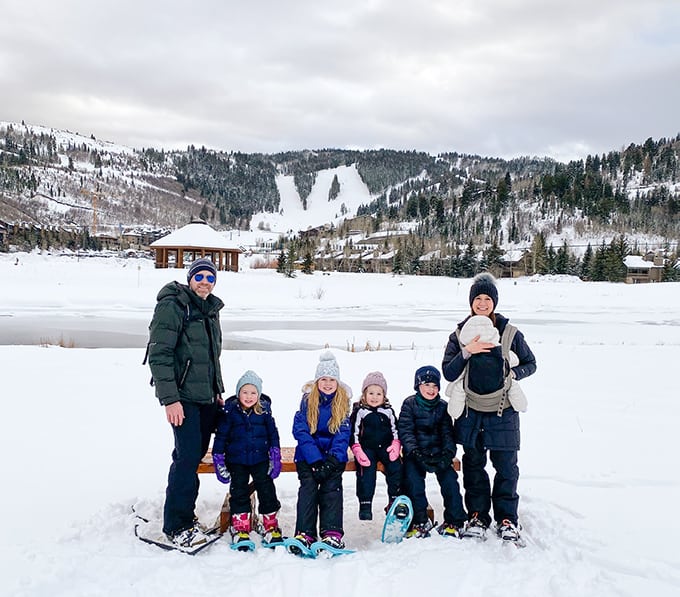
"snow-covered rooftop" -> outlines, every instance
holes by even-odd
[[[199,223],[193,222],[151,243],[151,248],[166,247],[198,247],[212,249],[240,249],[238,243],[228,239],[223,235],[204,223]]]

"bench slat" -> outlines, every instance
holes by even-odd
[[[296,465],[294,459],[295,448],[291,447],[281,447],[282,465],[282,472],[296,472]],[[211,452],[209,451],[198,466],[197,472],[200,474],[214,474],[214,469]],[[356,464],[352,453],[348,452],[349,459],[345,467],[345,472],[356,471]],[[459,458],[454,458],[452,464],[455,471],[460,471],[461,466]],[[381,463],[378,463],[378,470],[384,473],[384,469]]]

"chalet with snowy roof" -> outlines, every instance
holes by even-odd
[[[662,258],[656,258],[652,255],[648,256],[629,255],[624,258],[624,263],[626,267],[626,283],[641,283],[658,282],[662,280],[664,266]]]
[[[498,258],[498,266],[493,273],[498,277],[503,277],[516,278],[527,274],[529,270],[527,260],[529,252],[523,249],[510,250]]]
[[[183,268],[194,260],[201,257],[209,257],[215,264],[218,270],[238,272],[238,259],[241,249],[235,242],[228,240],[202,220],[194,220],[189,224],[151,243],[150,247],[155,253],[155,268],[166,268],[170,267]]]

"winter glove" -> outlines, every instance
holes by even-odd
[[[312,465],[314,479],[317,483],[321,483],[331,477],[334,473],[344,469],[344,463],[340,463],[334,456],[330,455],[323,461]]]
[[[351,445],[351,450],[354,455],[356,460],[359,465],[363,467],[367,467],[371,465],[371,462],[364,451],[359,443]]]
[[[325,461],[319,461],[311,464],[313,477],[316,483],[320,483],[324,481],[327,477],[328,472]]]
[[[438,468],[441,470],[446,470],[447,468],[451,468],[453,458],[456,454],[450,450],[444,450],[440,456],[438,460],[439,460],[439,464]]]
[[[325,462],[329,470],[329,474],[340,472],[344,472],[345,468],[345,463],[339,461],[334,455],[329,455]]]
[[[424,452],[421,448],[417,448],[412,451],[410,455],[423,467],[426,472],[435,472],[439,466],[439,457],[434,457]]]
[[[212,455],[215,472],[217,478],[221,483],[228,484],[230,483],[230,474],[226,466],[225,462],[225,458],[224,454],[218,454],[220,453]]]
[[[423,463],[426,472],[433,473],[437,472],[440,469],[441,465],[440,457],[432,456],[428,456]]]
[[[269,475],[272,479],[276,479],[279,475],[281,471],[281,455],[280,448],[276,447],[271,447],[269,450]]]
[[[396,461],[400,456],[401,448],[401,444],[399,440],[395,438],[386,450],[388,454],[390,461]]]

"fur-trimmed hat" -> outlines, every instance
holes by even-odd
[[[440,386],[441,375],[437,368],[430,366],[423,366],[416,370],[414,382],[414,390],[418,390],[421,384],[430,383],[435,383],[439,389]]]
[[[249,384],[253,385],[256,389],[259,397],[262,392],[262,381],[260,377],[252,370],[248,370],[241,376],[237,382],[236,387],[236,396],[238,397],[240,391],[243,386]]]
[[[216,278],[217,274],[217,271],[215,266],[211,260],[207,258],[199,258],[192,263],[189,268],[187,275],[187,282],[189,282],[193,276],[197,273],[201,271],[210,271]]]
[[[362,384],[362,394],[368,386],[373,385],[377,385],[382,389],[385,396],[387,395],[387,384],[385,378],[381,372],[376,371],[368,374],[365,378]]]
[[[465,346],[473,340],[476,336],[480,336],[480,341],[492,343],[498,345],[500,340],[498,329],[493,324],[492,320],[488,317],[484,315],[473,315],[466,320],[460,331],[460,342],[462,346]]]
[[[319,364],[317,365],[314,382],[315,382],[322,377],[332,378],[338,381],[340,380],[340,373],[339,366],[333,354],[329,351],[326,351],[319,356]]]
[[[483,272],[474,277],[470,290],[469,299],[470,307],[476,297],[482,294],[486,294],[492,299],[495,311],[498,304],[498,292],[495,279],[489,272]]]

